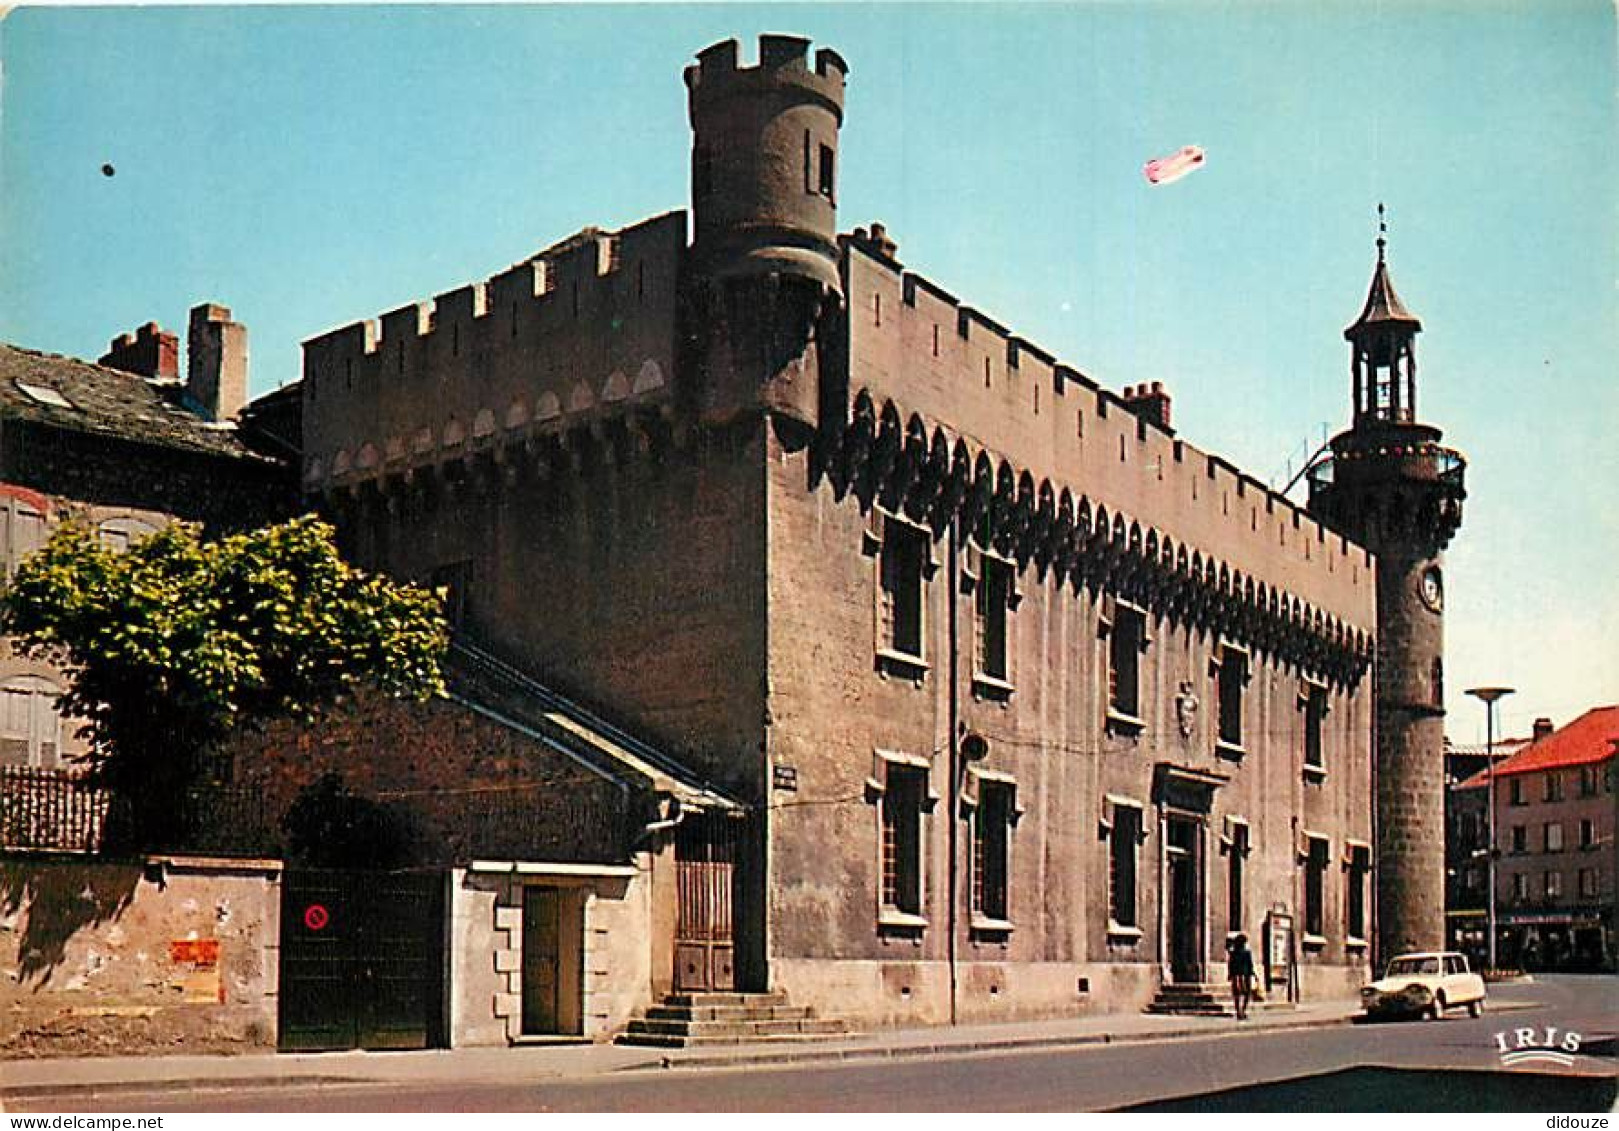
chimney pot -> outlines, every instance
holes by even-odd
[[[148,321],[135,332],[125,332],[111,340],[109,351],[98,360],[98,364],[148,378],[172,379],[178,377],[178,339],[176,335],[163,330],[157,323]]]
[[[1534,720],[1533,729],[1533,741],[1537,742],[1547,737],[1553,733],[1554,727],[1550,718],[1540,717]]]

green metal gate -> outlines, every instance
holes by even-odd
[[[353,1049],[418,1049],[443,1045],[444,879],[442,873],[288,871],[283,880],[279,985],[279,1047],[284,1051],[319,1051]]]

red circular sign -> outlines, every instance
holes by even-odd
[[[319,931],[326,927],[329,921],[329,914],[326,908],[320,904],[311,904],[306,909],[303,916],[303,920],[306,927],[313,931]]]

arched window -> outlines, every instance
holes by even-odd
[[[142,519],[128,516],[107,519],[98,524],[98,535],[102,544],[115,552],[123,552],[135,543],[156,532],[159,527]]]
[[[55,703],[61,688],[43,677],[23,676],[12,678],[0,686],[0,766],[30,766],[47,768],[56,767],[60,757],[62,722]]]

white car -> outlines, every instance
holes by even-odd
[[[1362,988],[1360,997],[1367,1015],[1418,1014],[1433,1021],[1439,1019],[1447,1009],[1465,1006],[1473,1017],[1481,1016],[1485,1000],[1485,986],[1481,976],[1470,971],[1465,956],[1454,952],[1420,952],[1397,956],[1389,962],[1384,977]]]

